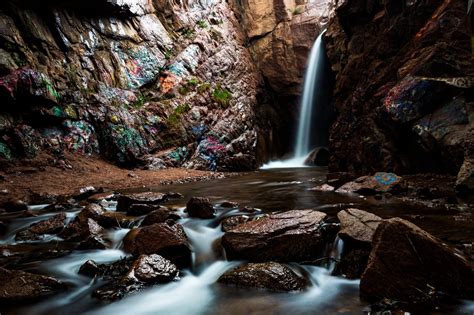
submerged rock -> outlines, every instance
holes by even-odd
[[[474,272],[467,261],[459,254],[428,233],[411,223],[399,218],[394,218],[381,222],[375,233],[372,251],[370,255],[368,265],[361,278],[360,287],[361,296],[371,301],[376,301],[385,298],[413,303],[420,302],[430,302],[446,295],[450,297],[472,299],[474,298]]]
[[[166,223],[159,223],[131,230],[124,239],[124,249],[129,252],[135,255],[150,254],[158,254],[170,260],[179,266],[188,266],[191,260],[191,252],[185,232],[180,224],[174,224],[170,226]]]
[[[341,193],[358,193],[364,195],[369,195],[386,192],[390,192],[399,187],[401,182],[402,178],[392,173],[379,172],[372,176],[363,176],[358,178],[354,181],[346,183],[337,189],[336,192]]]
[[[56,234],[62,231],[65,225],[66,215],[65,213],[60,213],[48,219],[32,224],[28,229],[18,232],[14,239],[19,240],[35,240],[41,238],[42,235],[47,234]]]
[[[212,204],[208,198],[200,197],[192,197],[188,202],[186,206],[186,210],[188,213],[190,217],[194,217],[204,219],[212,218],[215,216],[215,212],[214,208]]]
[[[297,291],[305,289],[308,284],[306,279],[296,273],[286,265],[274,262],[266,262],[264,263],[248,263],[237,267],[223,274],[217,281],[221,283],[229,284],[246,287],[264,288],[274,291]]]
[[[326,217],[324,213],[312,210],[292,210],[282,213],[272,214],[266,217],[239,225],[232,229],[226,232],[222,238],[222,244],[227,254],[227,258],[231,260],[242,259],[258,262],[273,260],[280,261],[300,261],[309,260],[316,257],[325,246],[325,241],[323,238],[320,227]]]
[[[53,294],[61,292],[65,289],[65,285],[55,278],[16,270],[9,270],[2,268],[0,268],[0,288],[0,302],[5,303],[21,303],[29,301],[41,299]]]

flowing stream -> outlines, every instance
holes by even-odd
[[[317,192],[308,190],[324,180],[326,172],[324,168],[296,168],[255,172],[219,180],[154,187],[158,191],[175,191],[183,194],[184,198],[169,202],[167,206],[177,209],[184,218],[180,220],[190,241],[193,252],[193,263],[191,268],[180,271],[180,280],[166,284],[156,285],[112,303],[105,303],[91,297],[91,292],[105,283],[100,280],[96,281],[77,273],[81,265],[90,258],[100,263],[116,261],[127,255],[122,249],[122,240],[128,229],[108,229],[107,234],[112,243],[109,249],[83,251],[75,250],[64,256],[53,259],[41,259],[14,267],[21,269],[51,275],[69,284],[69,289],[63,293],[29,306],[0,309],[1,314],[100,314],[107,315],[130,314],[324,314],[363,314],[368,304],[359,300],[358,281],[331,276],[332,265],[303,265],[292,263],[288,265],[311,282],[311,286],[303,292],[282,293],[263,290],[222,285],[215,282],[224,272],[242,263],[241,261],[227,261],[218,241],[223,234],[220,223],[223,218],[244,213],[239,209],[244,206],[258,208],[257,215],[272,211],[310,208],[325,212],[332,218],[341,209],[356,207],[370,211],[383,217],[398,216],[409,219],[415,214],[424,216],[421,227],[446,241],[461,236],[466,237],[466,221],[452,219],[450,215],[429,210],[421,211],[403,204],[382,202],[371,198],[362,198],[356,195],[343,195],[332,192]],[[191,196],[208,196],[216,207],[218,214],[216,218],[205,220],[190,218],[184,213],[184,206]],[[2,239],[3,243],[14,244],[14,234],[21,227],[54,215],[41,207],[34,210],[40,215],[34,218],[12,220],[11,228]],[[467,314],[473,303],[443,309],[442,314]],[[341,240],[329,245],[326,255],[338,259],[343,245]],[[241,207],[223,208],[218,205],[227,200],[238,202]],[[27,246],[59,246],[46,239]],[[72,218],[79,209],[73,209],[67,214]],[[113,202],[109,208],[114,209]]]

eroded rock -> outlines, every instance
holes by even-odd
[[[304,290],[308,284],[306,279],[296,273],[286,265],[274,262],[268,262],[264,263],[248,263],[237,267],[223,274],[217,281],[221,283],[229,284],[246,287],[250,287],[263,288],[274,291],[297,291]]]
[[[298,261],[309,260],[316,257],[325,245],[320,227],[326,217],[324,213],[312,210],[293,210],[281,213],[273,214],[266,217],[239,225],[225,233],[222,239],[222,244],[225,249],[228,260],[245,259],[255,262],[259,262],[272,260],[281,261]]]

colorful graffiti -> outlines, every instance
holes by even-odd
[[[379,183],[385,186],[389,185],[397,181],[398,179],[398,178],[395,174],[391,173],[379,172],[374,175],[375,180]]]

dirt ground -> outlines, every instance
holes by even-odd
[[[174,168],[158,170],[144,170],[140,169],[132,170],[120,168],[110,163],[95,157],[73,156],[68,156],[66,162],[53,167],[40,160],[24,165],[10,165],[0,170],[0,204],[12,200],[22,200],[29,203],[36,195],[70,195],[77,194],[81,188],[88,186],[114,191],[135,188],[146,188],[178,181],[194,181],[225,177],[233,174]]]

